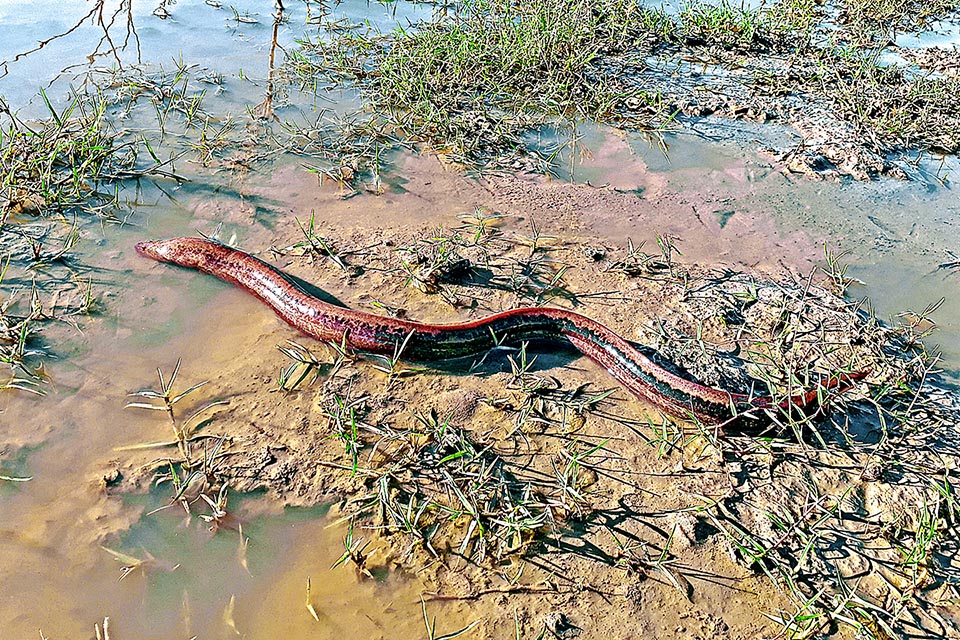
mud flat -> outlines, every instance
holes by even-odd
[[[501,178],[476,182],[427,159],[406,165],[403,193],[343,199],[336,183],[318,187],[291,168],[251,193],[274,196],[282,184],[294,209],[323,206],[324,220],[284,222],[246,247],[321,288],[349,307],[435,322],[465,320],[520,305],[551,304],[577,310],[652,348],[686,375],[731,390],[786,395],[839,371],[871,371],[864,385],[829,401],[827,410],[803,421],[781,415],[716,427],[670,419],[629,396],[588,360],[538,344],[465,363],[410,363],[346,352],[299,337],[254,300],[229,290],[219,294],[241,309],[229,317],[259,316],[254,330],[235,333],[222,324],[203,329],[201,342],[227,342],[236,356],[199,376],[185,364],[171,398],[202,380],[209,383],[175,406],[175,429],[165,452],[129,443],[102,473],[118,480],[109,493],[135,493],[179,473],[173,498],[229,527],[231,511],[208,508],[230,492],[266,492],[263,499],[291,506],[329,504],[347,529],[341,562],[362,584],[401,574],[421,584],[426,601],[460,601],[482,637],[518,623],[524,633],[584,631],[586,637],[671,631],[696,635],[723,633],[744,637],[804,629],[875,628],[897,633],[953,633],[951,525],[956,515],[943,483],[956,467],[956,398],[940,384],[920,340],[923,322],[885,328],[861,306],[836,295],[846,282],[829,264],[803,275],[778,266],[698,265],[670,235],[615,243],[587,229],[593,206],[657,224],[671,219],[670,207],[586,185]],[[452,191],[467,205],[475,198],[503,202],[495,210],[435,206]],[[176,269],[177,285],[188,289],[208,277]],[[222,398],[198,426],[186,416]],[[155,265],[146,276],[172,282],[169,266]],[[890,605],[908,592],[916,607]],[[408,224],[413,208],[426,224]],[[610,607],[631,614],[611,617]]]
[[[38,49],[15,38],[2,70],[26,89],[37,66],[93,36],[89,68],[45,72],[30,117],[0,101],[0,257],[0,500],[8,523],[0,529],[0,579],[19,588],[0,599],[0,615],[13,637],[109,637],[232,636],[443,637],[950,637],[958,635],[958,394],[949,377],[957,369],[955,202],[950,201],[957,137],[955,52],[910,44],[899,34],[951,13],[951,2],[822,6],[794,1],[756,9],[700,4],[655,9],[628,2],[534,2],[518,7],[497,1],[460,8],[295,5],[266,16],[256,4],[180,3],[146,16],[122,3],[113,18],[133,44],[104,52],[113,23],[94,14]],[[866,379],[810,417],[772,413],[718,426],[663,414],[625,393],[605,372],[563,345],[533,344],[464,362],[419,362],[371,356],[301,337],[252,298],[207,276],[145,261],[132,252],[136,240],[199,233],[216,236],[300,276],[350,308],[438,323],[472,319],[518,306],[555,305],[595,317],[684,376],[733,391],[784,398],[839,372],[868,371]],[[183,37],[206,68],[180,57],[163,67],[139,59]],[[898,316],[878,318],[863,294],[866,276]],[[933,346],[939,321],[946,343],[944,362]]]

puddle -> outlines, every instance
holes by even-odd
[[[885,179],[870,183],[818,183],[781,173],[765,158],[744,153],[741,146],[750,129],[728,137],[715,136],[709,144],[689,132],[668,135],[663,149],[641,136],[619,136],[605,143],[594,142],[594,150],[571,172],[574,180],[652,194],[660,192],[685,205],[688,214],[663,216],[688,231],[675,231],[683,238],[695,239],[694,258],[707,258],[704,246],[726,261],[748,264],[782,264],[802,268],[825,263],[823,244],[835,251],[849,251],[842,260],[849,265],[847,275],[857,280],[848,291],[850,298],[869,297],[880,319],[897,323],[896,315],[904,311],[918,312],[945,297],[943,303],[933,316],[939,327],[930,340],[942,349],[945,369],[956,379],[960,369],[960,270],[940,266],[956,262],[955,236],[960,226],[960,204],[952,182],[942,186],[928,181],[911,182]],[[777,246],[776,253],[764,255],[760,235]],[[709,235],[696,234],[698,226]]]
[[[195,75],[208,81],[193,79],[198,88],[207,87],[220,112],[243,113],[249,105],[257,103],[265,88],[269,70],[270,46],[274,20],[272,4],[251,0],[220,1],[184,0],[174,3],[143,4],[114,0],[98,0],[90,4],[64,5],[53,0],[38,0],[26,11],[19,2],[0,0],[0,62],[0,94],[23,117],[46,117],[48,113],[39,93],[43,89],[57,108],[65,107],[68,88],[83,83],[83,74],[93,69],[108,72],[138,68],[151,72],[161,67],[172,71],[185,64]],[[308,1],[288,3],[278,31],[278,46],[292,49],[296,39],[322,38],[321,20],[386,31],[400,25],[430,17],[433,5],[403,1],[381,3],[362,0],[348,0],[332,4]],[[308,106],[313,99],[305,94],[291,98]]]
[[[893,42],[897,47],[922,49],[926,48],[937,47],[948,49],[956,49],[960,44],[960,17],[955,16],[951,19],[932,22],[924,31],[917,33],[907,33],[899,34],[894,38]]]

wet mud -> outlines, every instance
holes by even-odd
[[[185,494],[193,497],[224,484],[241,493],[261,492],[287,506],[333,505],[338,517],[352,519],[352,538],[369,544],[351,565],[361,583],[396,574],[414,576],[430,599],[461,602],[487,636],[518,619],[525,630],[570,623],[589,637],[684,630],[691,637],[718,632],[744,638],[772,632],[758,612],[775,596],[742,545],[772,545],[787,563],[802,561],[813,576],[832,571],[853,577],[895,551],[871,541],[877,531],[903,522],[902,511],[934,497],[917,482],[933,459],[913,457],[914,473],[890,467],[890,460],[921,440],[941,457],[954,448],[921,421],[897,435],[889,453],[875,424],[877,408],[866,385],[832,401],[830,413],[798,426],[669,427],[655,409],[629,397],[589,361],[551,347],[530,347],[530,368],[518,372],[519,353],[495,353],[481,362],[434,366],[350,356],[335,366],[331,349],[300,337],[249,296],[225,288],[226,313],[200,331],[201,341],[231,344],[230,359],[210,369],[209,383],[183,414],[216,398],[229,402],[191,436],[223,444],[216,478],[203,480]],[[429,159],[416,159],[401,172],[403,187],[382,196],[341,197],[340,187],[290,167],[250,193],[298,211],[323,208],[324,218],[314,224],[324,252],[303,245],[303,229],[286,218],[258,241],[251,237],[243,246],[313,284],[350,307],[435,322],[462,321],[521,304],[554,304],[575,309],[658,351],[693,378],[734,391],[812,383],[838,370],[870,370],[869,389],[913,383],[924,374],[904,332],[879,328],[863,310],[829,292],[825,275],[791,272],[762,258],[774,249],[760,246],[737,254],[753,265],[698,266],[697,250],[718,250],[725,232],[739,238],[742,231],[687,227],[683,257],[598,234],[593,225],[679,226],[676,213],[693,209],[652,191],[656,208],[634,195],[588,185],[499,178],[473,182]],[[515,500],[533,487],[529,516],[537,526],[506,528],[487,540],[471,528],[450,487],[485,493],[451,470],[450,486],[436,480],[448,456],[491,468]],[[152,449],[120,453],[102,473],[120,479],[111,492],[143,492],[177,456]],[[291,364],[276,349],[288,340],[299,342],[320,362],[295,389],[279,389],[277,374]],[[142,265],[143,272],[189,289],[209,277],[162,265]],[[830,520],[830,534],[807,555],[795,535],[812,518]],[[871,572],[862,587],[880,602],[903,577]],[[922,403],[945,420],[956,412],[947,393],[927,390]],[[908,620],[919,629],[953,629],[948,606],[930,620]],[[200,202],[195,219],[222,219],[217,202]],[[831,557],[826,539],[845,539],[846,561]],[[407,509],[420,516],[412,532],[395,519]],[[629,620],[609,618],[602,603],[631,610]],[[473,197],[498,202],[497,213],[471,208]],[[239,226],[256,210],[230,211]],[[862,514],[856,525],[840,515],[847,508]],[[777,378],[781,366],[799,377],[794,381]],[[462,453],[441,435],[456,433]],[[771,450],[760,443],[772,435],[779,444]],[[408,224],[413,211],[430,223]],[[495,511],[483,525],[497,531]],[[729,589],[744,595],[731,607]],[[469,263],[446,276],[446,266]],[[808,588],[836,588],[812,581]],[[464,200],[451,205],[451,191]]]
[[[274,57],[294,50],[297,28],[320,24],[310,4],[268,16],[256,3],[168,5],[165,15],[127,11],[143,28],[144,60],[177,37],[192,40],[186,57],[163,72],[142,64],[140,45],[109,55],[94,19],[66,39],[1,67],[16,87],[3,95],[41,118],[70,104],[57,54],[88,56],[118,127],[143,125],[135,105],[158,109],[162,142],[140,157],[192,151],[149,178],[131,154],[113,172],[135,171],[128,181],[77,183],[78,202],[93,188],[122,193],[120,217],[81,222],[40,187],[5,193],[0,250],[19,257],[41,252],[28,269],[18,257],[4,279],[2,318],[44,320],[36,385],[0,391],[0,584],[0,618],[12,637],[104,637],[212,637],[437,637],[463,630],[463,637],[932,637],[960,635],[954,477],[959,462],[957,372],[955,210],[949,177],[956,141],[956,105],[936,103],[942,117],[924,140],[866,135],[823,89],[815,55],[787,58],[777,46],[730,48],[685,41],[606,61],[612,70],[661,94],[683,132],[648,137],[586,123],[575,123],[546,174],[474,172],[427,147],[420,154],[377,134],[329,155],[319,118],[312,137],[271,138],[312,108],[329,119],[360,106],[357,95],[322,89],[299,96]],[[351,308],[438,323],[465,320],[521,305],[555,305],[583,312],[654,352],[683,375],[733,391],[789,395],[838,371],[870,371],[866,380],[809,420],[784,415],[718,428],[669,419],[623,390],[598,366],[559,344],[538,344],[465,362],[416,363],[342,352],[299,335],[253,298],[207,276],[145,261],[132,251],[137,239],[212,234],[305,279]],[[874,88],[878,114],[917,79],[955,81],[955,51],[910,45],[888,49],[911,67]],[[411,3],[376,10],[357,4],[327,18],[346,31],[368,17],[384,29],[431,13]],[[172,414],[129,405],[160,404],[175,367]],[[0,323],[5,358],[23,325]],[[36,45],[20,28],[7,58]],[[937,322],[943,328],[945,363],[933,357]],[[224,50],[243,52],[234,62],[223,77]],[[861,294],[879,294],[879,319]],[[85,242],[53,255],[76,232]],[[373,148],[376,165],[350,163]],[[51,83],[38,99],[33,75]],[[930,147],[934,162],[911,154]]]

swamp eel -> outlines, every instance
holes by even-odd
[[[517,308],[459,324],[428,324],[382,316],[335,306],[309,293],[291,277],[267,263],[244,252],[207,239],[188,237],[139,242],[135,249],[143,256],[204,272],[245,289],[272,308],[284,321],[315,339],[345,343],[352,348],[424,362],[476,356],[503,345],[518,345],[531,340],[565,341],[604,368],[617,381],[636,396],[651,403],[673,416],[685,419],[693,417],[711,424],[724,423],[744,414],[758,415],[765,410],[805,411],[819,407],[827,392],[842,393],[866,376],[866,372],[841,373],[828,378],[813,389],[781,400],[726,391],[690,381],[656,364],[626,340],[592,318],[567,310],[547,307]]]

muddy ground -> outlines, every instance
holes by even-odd
[[[401,576],[428,601],[458,602],[476,637],[853,637],[950,637],[960,633],[956,472],[959,455],[957,390],[946,388],[921,341],[932,324],[925,314],[904,315],[900,326],[884,326],[866,304],[842,297],[848,283],[842,265],[802,232],[785,236],[763,214],[738,211],[736,193],[720,199],[709,187],[672,193],[656,175],[580,185],[522,174],[525,167],[555,171],[528,135],[601,115],[574,109],[593,78],[621,78],[634,91],[605,122],[629,129],[695,127],[727,118],[757,121],[782,144],[769,144],[773,164],[724,167],[746,190],[755,173],[779,170],[835,180],[922,176],[915,154],[957,151],[956,52],[897,49],[910,68],[885,71],[865,49],[846,59],[840,47],[742,37],[733,24],[693,38],[690,23],[654,43],[638,37],[580,74],[557,112],[510,111],[502,103],[448,113],[448,137],[425,135],[411,110],[399,126],[367,103],[358,120],[272,127],[286,106],[274,57],[283,11],[276,11],[265,99],[237,126],[199,108],[205,93],[178,79],[103,70],[93,132],[110,108],[122,123],[135,105],[185,116],[183,138],[203,182],[187,201],[191,223],[212,234],[221,226],[247,231],[240,246],[318,286],[351,308],[435,322],[455,322],[522,305],[555,305],[583,312],[651,350],[662,363],[697,381],[735,391],[787,396],[839,371],[869,371],[866,380],[809,419],[775,414],[718,428],[671,418],[631,397],[587,359],[551,344],[496,351],[476,362],[414,363],[373,358],[300,337],[252,299],[201,326],[173,389],[133,397],[130,402],[173,405],[143,441],[105,428],[90,446],[97,472],[71,491],[82,506],[75,512],[48,486],[53,511],[4,536],[18,545],[60,536],[78,521],[85,557],[119,541],[139,515],[122,502],[144,492],[205,521],[211,530],[240,530],[241,521],[277,507],[331,505],[339,526],[349,526],[336,567],[384,596]],[[109,290],[101,297],[69,266],[78,227],[69,214],[110,215],[125,203],[85,200],[92,188],[153,175],[175,207],[182,175],[134,157],[99,167],[117,132],[82,144],[93,156],[58,157],[64,126],[55,115],[57,134],[47,139],[23,128],[3,195],[3,250],[15,256],[18,306],[0,308],[0,339],[14,371],[28,363],[26,321],[67,320],[123,303],[145,326],[182,326],[170,313],[170,292]],[[33,451],[54,439],[54,425],[20,433],[6,423],[0,454],[13,483]],[[85,380],[75,390],[114,405],[138,388]],[[504,161],[486,165],[454,151],[460,135],[480,132],[476,143]],[[123,264],[121,268],[188,282],[201,276],[163,266]],[[63,271],[65,285],[26,295],[41,267]],[[32,378],[4,382],[35,392],[51,380],[40,365]],[[275,172],[268,186],[245,184],[251,166]],[[399,149],[429,151],[395,172]],[[311,170],[272,161],[297,152]],[[40,213],[57,231],[26,232]],[[5,415],[26,416],[34,405],[4,406]],[[218,353],[217,367],[203,367],[206,347]],[[321,73],[303,60],[302,72],[315,84]],[[636,100],[642,91],[658,94],[652,104]],[[519,82],[517,104],[532,86]],[[76,193],[48,188],[72,182]],[[361,65],[357,80],[377,76]],[[49,181],[35,167],[58,170]]]
[[[866,380],[810,420],[747,421],[719,429],[671,419],[630,396],[587,359],[552,345],[532,345],[526,353],[495,351],[479,362],[398,363],[333,349],[298,335],[251,299],[255,348],[210,375],[208,384],[175,407],[188,446],[124,450],[101,472],[110,493],[144,492],[156,481],[173,491],[172,504],[209,517],[213,527],[232,527],[229,494],[265,492],[264,499],[288,505],[334,504],[335,513],[353,523],[343,567],[365,582],[401,574],[421,583],[425,599],[463,600],[482,637],[510,637],[515,623],[526,638],[547,630],[558,637],[771,637],[783,633],[882,633],[951,635],[960,629],[955,597],[954,507],[935,488],[958,468],[956,398],[938,389],[917,337],[922,325],[882,328],[863,307],[834,293],[845,281],[830,269],[797,273],[768,258],[771,245],[743,248],[755,264],[701,265],[693,257],[717,230],[687,229],[692,255],[680,256],[685,244],[666,227],[662,236],[598,244],[595,212],[631,223],[669,224],[669,215],[649,213],[656,196],[544,180],[498,177],[475,182],[428,159],[406,168],[403,188],[379,197],[343,198],[343,187],[291,167],[273,178],[289,190],[288,211],[270,236],[243,247],[323,289],[348,307],[433,322],[455,322],[522,305],[550,304],[578,310],[650,348],[689,377],[733,391],[784,394],[839,371],[871,371]],[[258,207],[226,210],[215,198],[197,206],[197,219],[251,221]],[[322,206],[310,244],[293,217]],[[439,225],[411,223],[408,212],[417,202]],[[273,348],[302,344],[300,367]],[[225,400],[196,423],[184,418],[213,400]],[[452,191],[466,207],[437,214]],[[179,391],[201,381],[187,371]],[[278,371],[290,371],[284,390],[278,387]],[[377,229],[367,223],[372,212],[382,221]]]
[[[945,85],[955,77],[955,51],[935,48],[893,50],[914,68],[911,72],[887,72],[881,80],[874,69],[860,78],[837,61],[825,61],[823,52],[805,55],[734,53],[713,49],[661,52],[646,61],[650,68],[639,75],[644,87],[660,89],[670,102],[671,109],[685,121],[711,116],[786,127],[793,139],[785,143],[772,136],[761,142],[761,149],[785,171],[818,180],[872,180],[882,175],[902,179],[922,177],[914,163],[919,146],[934,144],[932,157],[955,150],[960,134],[955,110],[949,107],[947,95],[942,95],[942,108],[926,128],[932,142],[918,142],[892,122],[882,126],[883,113],[902,110],[916,78],[942,77]],[[919,118],[927,106],[931,112],[939,109],[934,91],[929,105],[919,107],[912,117]],[[873,129],[865,122],[864,111],[871,116],[880,130]]]

